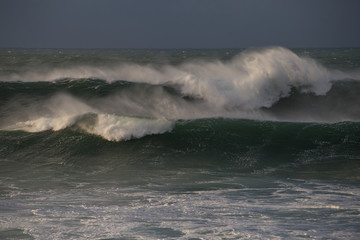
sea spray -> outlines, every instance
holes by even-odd
[[[188,96],[200,98],[205,100],[214,107],[240,107],[244,109],[254,109],[262,107],[270,107],[281,98],[288,96],[292,88],[297,88],[304,92],[309,92],[319,95],[324,95],[331,87],[331,81],[345,78],[347,74],[333,73],[310,58],[301,58],[286,48],[275,47],[258,50],[249,50],[239,54],[229,61],[190,61],[177,66],[168,65],[157,67],[150,65],[139,65],[128,63],[110,67],[82,66],[60,69],[51,69],[46,72],[37,72],[33,69],[31,72],[0,77],[4,80],[17,81],[52,81],[60,79],[79,79],[90,78],[103,79],[110,82],[120,80],[124,80],[136,83],[145,83],[155,85],[166,84],[178,85],[182,94]]]
[[[10,109],[2,124],[3,129],[21,130],[31,132],[36,132],[48,130],[52,130],[57,131],[73,125],[82,115],[96,111],[88,105],[80,100],[67,94],[60,93],[40,101],[37,101],[33,99],[22,103],[22,104],[11,102],[8,105],[5,109]],[[15,105],[17,109],[12,109]]]
[[[87,126],[80,124],[81,128],[90,133],[98,135],[109,141],[118,141],[127,140],[135,138],[140,138],[147,135],[158,134],[170,131],[173,127],[173,123],[165,119],[150,119],[130,117],[119,116],[106,114],[99,114],[96,119],[96,123],[93,125]]]

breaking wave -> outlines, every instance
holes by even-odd
[[[290,50],[278,47],[244,51],[227,61],[213,60],[189,61],[176,65],[143,65],[128,63],[110,66],[77,66],[65,68],[37,69],[0,76],[1,93],[4,104],[0,104],[0,117],[2,129],[20,130],[34,132],[49,130],[55,131],[76,125],[89,133],[99,135],[108,140],[117,141],[139,138],[145,135],[163,133],[171,130],[174,122],[180,119],[219,118],[234,118],[277,121],[320,122],[359,121],[360,115],[357,110],[360,98],[357,93],[360,89],[359,81],[360,75],[358,71],[348,72],[329,69],[310,58],[300,57]],[[94,122],[84,121],[84,116],[90,115]]]
[[[252,109],[262,107],[270,107],[281,98],[289,96],[292,88],[300,89],[303,93],[313,93],[317,95],[325,95],[330,89],[333,81],[347,78],[359,80],[359,74],[353,74],[330,70],[322,66],[312,59],[299,57],[290,50],[280,47],[275,47],[261,50],[246,51],[239,54],[231,60],[226,62],[216,61],[198,61],[186,62],[178,66],[167,65],[158,67],[149,65],[125,64],[111,67],[79,66],[72,68],[44,70],[40,72],[34,71],[2,77],[3,80],[20,81],[52,81],[60,79],[83,79],[92,78],[101,79],[111,82],[119,80],[125,80],[130,82],[151,84],[155,85],[164,84],[178,85],[183,94],[204,99],[215,106],[239,106],[245,109]]]

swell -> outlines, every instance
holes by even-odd
[[[172,127],[172,131],[155,135],[151,134],[139,139],[117,142],[105,140],[101,137],[83,130],[83,122],[90,124],[95,116],[88,116],[84,119],[80,119],[70,127],[59,131],[45,131],[33,133],[18,131],[0,131],[2,147],[0,151],[2,159],[10,159],[40,166],[63,164],[71,168],[80,167],[84,172],[88,169],[109,167],[115,171],[126,168],[172,169],[185,168],[217,169],[219,168],[242,172],[268,174],[279,174],[293,176],[306,176],[314,178],[337,178],[353,180],[358,179],[360,144],[360,124],[353,122],[346,122],[330,124],[278,122],[226,119],[177,120]]]

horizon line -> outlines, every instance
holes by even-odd
[[[276,47],[281,47],[291,49],[343,49],[356,48],[360,48],[360,46],[352,46],[330,47],[286,47],[279,45],[267,45],[269,46],[235,47],[215,47],[211,48],[199,47],[176,47],[172,48],[166,47],[162,48],[158,47],[0,47],[0,49],[55,49],[65,49],[72,50],[70,49],[83,50],[93,50],[97,49],[106,50],[220,50],[243,49],[256,49]]]

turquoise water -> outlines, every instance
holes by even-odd
[[[276,47],[260,49],[184,50],[124,50],[4,49],[0,51],[0,235],[1,239],[358,239],[360,235],[360,192],[359,188],[360,158],[360,96],[360,54],[359,49],[288,49]]]

